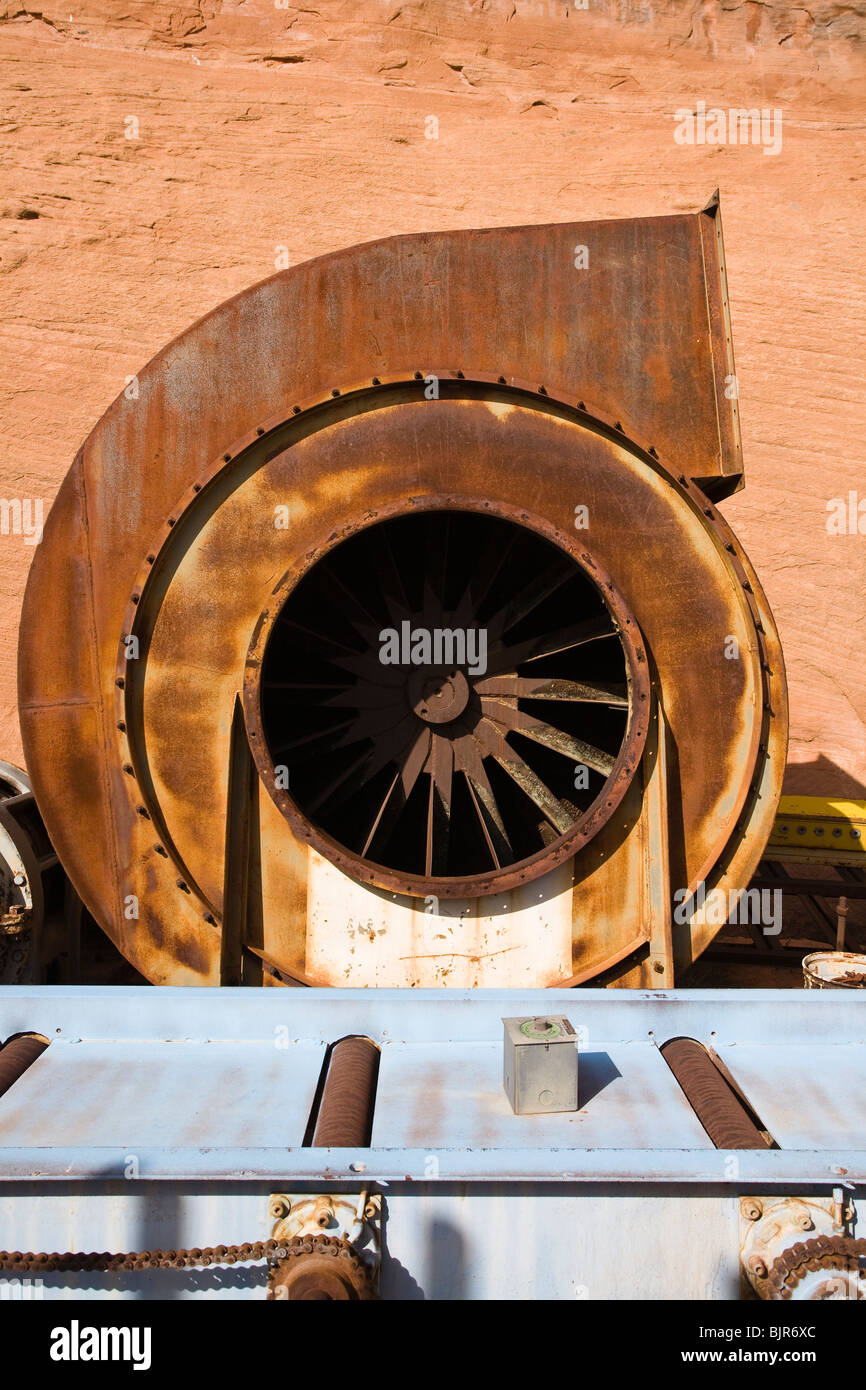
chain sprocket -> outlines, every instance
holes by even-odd
[[[0,1251],[0,1270],[13,1274],[65,1272],[126,1272],[163,1269],[206,1268],[210,1266],[267,1261],[270,1265],[267,1298],[271,1300],[371,1300],[376,1297],[369,1272],[349,1242],[343,1238],[317,1235],[228,1246],[116,1253],[102,1252],[42,1252]]]
[[[285,1243],[285,1257],[272,1264],[269,1271],[267,1299],[271,1300],[362,1301],[374,1300],[376,1296],[369,1270],[358,1256],[353,1247],[345,1238],[322,1235],[294,1237]]]
[[[851,1276],[862,1272],[862,1289],[858,1288],[853,1297],[866,1299],[866,1239],[840,1235],[821,1235],[807,1241],[798,1243],[787,1250],[775,1260],[769,1272],[763,1297],[769,1299],[787,1300],[796,1297],[798,1287],[804,1284],[810,1274],[825,1273],[830,1279],[834,1275],[846,1281],[847,1287],[852,1287]],[[812,1297],[821,1298],[834,1297],[832,1293],[822,1293],[817,1288]]]

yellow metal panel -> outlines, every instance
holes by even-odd
[[[837,798],[800,797],[782,797],[768,845],[775,857],[815,861],[825,859],[849,863],[866,863],[866,801]]]

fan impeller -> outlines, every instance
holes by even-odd
[[[288,766],[291,801],[329,847],[393,880],[447,883],[500,875],[537,861],[579,827],[616,771],[633,719],[633,672],[621,616],[574,557],[534,531],[484,514],[431,511],[392,519],[361,531],[319,560],[288,595],[266,650],[261,683],[262,721],[272,756]]]

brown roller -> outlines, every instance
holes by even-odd
[[[349,1036],[334,1044],[331,1051],[312,1142],[313,1147],[366,1147],[370,1144],[380,1054],[377,1046],[367,1037]]]
[[[752,1149],[768,1147],[767,1140],[715,1065],[704,1047],[697,1041],[687,1038],[675,1038],[664,1044],[660,1051],[702,1125],[717,1149]]]
[[[24,1073],[49,1045],[48,1040],[37,1034],[23,1034],[9,1040],[0,1050],[0,1097],[4,1094]]]

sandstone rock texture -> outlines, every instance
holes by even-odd
[[[767,588],[785,644],[792,705],[789,792],[866,796],[866,534],[828,531],[833,498],[866,512],[864,453],[866,326],[863,252],[866,4],[691,0],[588,0],[585,8],[558,0],[317,0],[308,7],[271,0],[46,0],[37,11],[20,0],[0,0],[2,191],[0,195],[0,428],[0,497],[51,501],[81,441],[126,381],[161,345],[223,299],[279,268],[350,244],[399,232],[658,214],[700,208],[721,189],[746,465],[746,489],[723,505]],[[15,533],[0,535],[0,757],[20,761],[15,688],[17,626],[32,544]],[[754,144],[677,144],[675,110],[756,107],[782,116],[782,144],[776,154]],[[45,644],[62,644],[64,633],[45,631]]]

